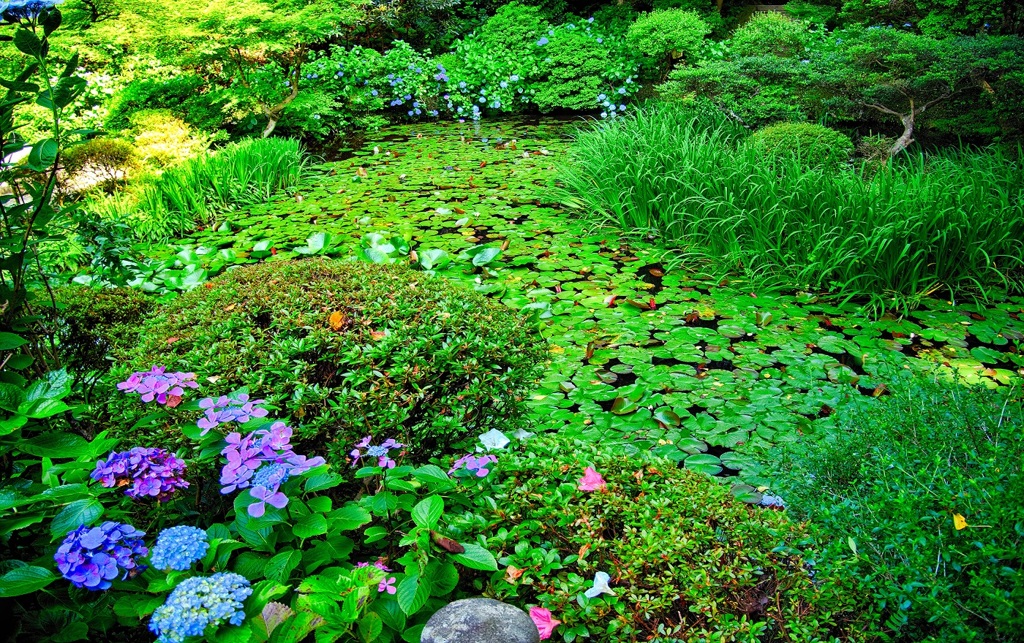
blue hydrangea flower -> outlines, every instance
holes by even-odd
[[[188,526],[176,526],[161,531],[151,554],[150,560],[154,568],[164,571],[169,570],[184,571],[190,568],[193,562],[200,560],[205,556],[209,549],[206,532],[199,528]]]
[[[543,46],[549,43],[549,41],[547,37],[542,37],[536,42],[537,46]]]
[[[203,635],[208,626],[218,626],[226,622],[239,627],[244,621],[243,603],[252,593],[249,581],[238,574],[226,572],[206,577],[192,577],[181,582],[171,593],[163,605],[155,610],[149,625],[150,630],[158,635],[157,643],[182,643],[187,637]]]
[[[75,586],[95,591],[111,588],[111,581],[120,576],[123,569],[125,578],[138,567],[134,557],[147,555],[148,551],[141,538],[146,534],[130,525],[108,521],[97,527],[81,526],[69,533],[55,554],[54,559],[61,574]]]
[[[64,0],[11,0],[0,2],[0,12],[14,19],[21,19],[32,20],[45,10],[53,9],[57,5],[62,4]]]

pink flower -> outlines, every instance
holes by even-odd
[[[579,479],[578,489],[584,491],[593,491],[605,489],[606,483],[602,476],[591,467],[586,467],[583,477]]]
[[[389,594],[393,595],[397,592],[397,588],[395,586],[396,581],[396,577],[391,577],[383,580],[379,582],[378,589],[379,593],[387,592]]]
[[[545,640],[551,637],[554,630],[561,622],[553,618],[551,613],[548,609],[540,607],[534,607],[530,609],[529,615],[538,629],[541,640]]]

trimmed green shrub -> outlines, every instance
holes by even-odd
[[[536,438],[526,443],[526,453],[500,458],[498,465],[503,481],[494,491],[497,519],[487,543],[506,569],[496,575],[491,587],[499,598],[546,607],[561,624],[554,639],[614,642],[658,640],[715,641],[782,641],[857,640],[864,624],[856,593],[813,571],[817,553],[811,546],[806,526],[790,520],[785,513],[743,503],[712,478],[644,454],[629,455],[581,441]],[[586,466],[595,468],[607,484],[604,490],[584,491],[577,486]],[[614,596],[585,597],[599,571],[608,574]]]
[[[273,262],[232,270],[169,304],[143,328],[141,346],[127,354],[128,370],[147,370],[154,364],[219,378],[202,386],[204,395],[224,394],[243,386],[288,413],[312,452],[331,453],[339,464],[354,442],[368,434],[415,445],[418,453],[429,454],[494,428],[513,432],[524,416],[523,398],[534,379],[545,350],[527,319],[494,301],[455,284],[395,266],[312,259],[292,262]]]
[[[83,373],[109,370],[112,364],[108,357],[115,352],[129,350],[137,342],[141,326],[153,307],[152,300],[139,290],[130,288],[96,289],[83,286],[70,286],[53,291],[58,308],[53,312],[59,357],[62,364],[71,370]]]
[[[654,60],[654,68],[669,69],[675,60],[681,59],[692,63],[703,45],[705,38],[713,29],[696,11],[688,11],[680,9],[669,9],[642,14],[630,27],[626,35],[628,44],[644,55]]]
[[[773,55],[787,58],[802,54],[811,36],[806,23],[793,19],[782,13],[776,12],[759,12],[735,31],[729,42],[731,51],[740,56],[752,56]]]
[[[839,406],[834,431],[790,444],[777,454],[776,480],[791,509],[815,522],[830,544],[821,560],[824,571],[841,565],[867,587],[869,596],[888,613],[887,623],[901,641],[1018,641],[1024,628],[1024,408],[1019,389],[992,391],[942,380],[929,381],[907,375],[892,387],[892,394],[877,404],[850,403]]]
[[[167,79],[156,79],[146,78],[135,80],[124,87],[112,97],[105,125],[108,130],[115,131],[127,129],[138,112],[164,109],[169,110],[191,126],[201,130],[215,131],[223,125],[226,116],[224,111],[227,101],[210,93],[207,81],[197,74],[182,73]]]
[[[62,158],[65,175],[64,182],[69,185],[74,185],[87,178],[87,174],[92,173],[92,179],[100,186],[106,189],[126,181],[130,171],[137,167],[139,159],[134,145],[127,141],[110,138],[96,138],[67,149]]]
[[[750,144],[761,153],[768,157],[796,156],[805,168],[836,168],[848,163],[854,151],[854,146],[850,138],[845,134],[821,125],[810,123],[780,123],[760,129],[751,136]]]

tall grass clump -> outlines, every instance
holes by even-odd
[[[830,291],[849,299],[866,299],[875,310],[912,307],[919,298],[942,290],[954,295],[970,291],[983,297],[995,286],[1021,291],[1024,259],[1024,162],[995,150],[906,157],[869,177],[852,169],[809,168],[795,152],[767,157],[761,149],[745,142],[745,131],[722,116],[657,105],[613,121],[595,124],[578,132],[569,160],[560,169],[562,202],[594,219],[646,234],[655,234],[690,257],[709,260],[713,266],[776,285]]]
[[[299,184],[306,168],[305,154],[299,142],[286,139],[250,139],[226,146],[215,153],[194,158],[167,170],[154,179],[136,184],[129,192],[89,203],[87,207],[102,218],[128,222],[139,238],[157,240],[186,231],[198,225],[213,225],[227,213],[244,206],[268,201],[273,193]]]

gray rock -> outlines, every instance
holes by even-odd
[[[431,617],[422,632],[421,643],[540,643],[538,629],[527,613],[520,609],[493,599],[483,598],[470,598],[456,601],[442,608]]]

